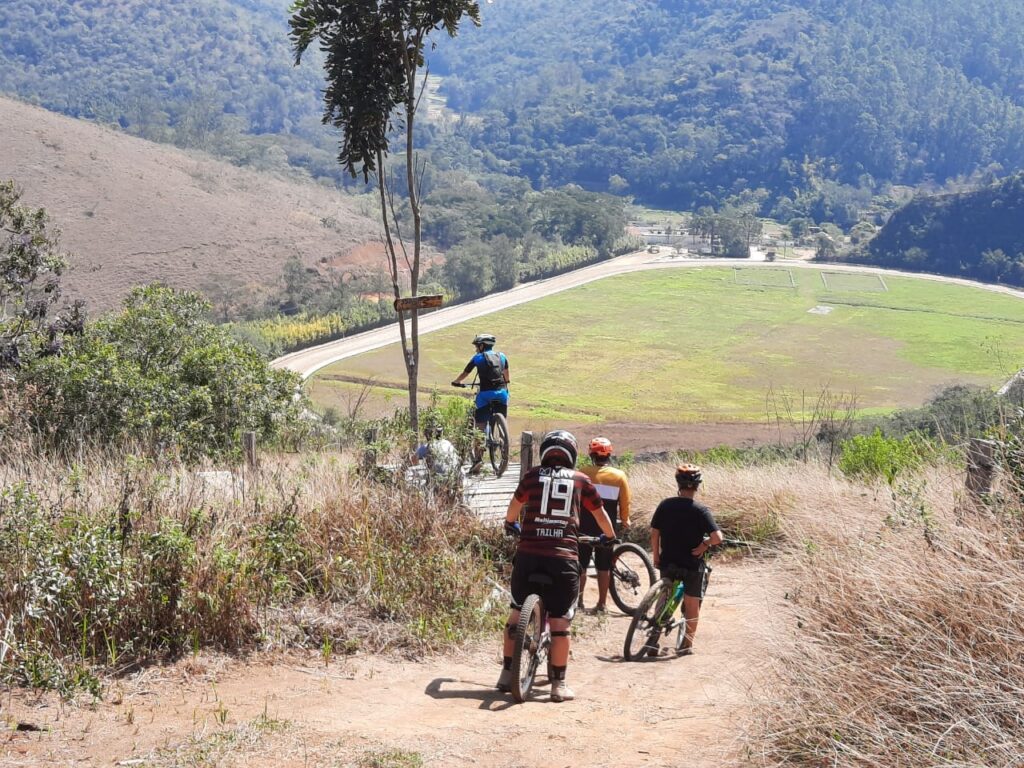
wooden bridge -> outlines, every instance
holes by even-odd
[[[520,464],[510,462],[502,477],[498,478],[490,473],[490,468],[485,465],[485,473],[466,477],[464,483],[464,501],[482,520],[499,522],[503,519],[509,503],[518,484],[520,476]]]

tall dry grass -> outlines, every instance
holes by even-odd
[[[0,675],[39,687],[73,687],[84,669],[99,665],[115,669],[147,659],[212,647],[243,649],[279,645],[316,647],[326,654],[395,648],[417,653],[450,646],[496,621],[488,610],[482,610],[492,588],[486,579],[505,555],[500,536],[452,506],[400,485],[363,479],[342,456],[314,455],[269,460],[259,474],[203,473],[132,458],[112,459],[93,455],[72,466],[36,455],[0,467]]]
[[[1024,766],[1024,544],[1020,511],[1006,502],[989,507],[966,504],[962,496],[963,476],[955,467],[942,467],[896,481],[895,486],[851,487],[833,498],[840,504],[825,511],[800,502],[781,521],[793,565],[790,595],[795,598],[794,634],[779,637],[771,700],[764,707],[764,729],[752,739],[753,750],[769,765],[845,766]]]

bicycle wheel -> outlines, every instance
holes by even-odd
[[[645,656],[649,648],[654,646],[660,640],[662,628],[657,621],[658,616],[669,597],[673,582],[666,579],[660,579],[647,592],[634,613],[624,643],[623,655],[626,660],[639,660]]]
[[[490,462],[496,476],[500,478],[508,466],[509,454],[509,434],[507,422],[504,416],[496,412],[492,417],[490,433],[487,444]]]
[[[615,547],[612,556],[610,590],[612,598],[618,608],[628,615],[633,615],[642,599],[656,580],[655,570],[650,555],[640,546],[631,542],[625,542]]]
[[[683,647],[685,640],[686,627],[685,614],[680,620],[679,626],[675,643],[675,650],[677,654],[680,652]]]
[[[538,595],[530,594],[524,602],[517,627],[512,662],[512,694],[515,701],[521,703],[525,701],[533,684],[537,671],[546,660],[550,638],[544,627],[544,614],[542,602]]]

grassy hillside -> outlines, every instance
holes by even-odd
[[[778,268],[770,270],[711,267],[644,272],[605,280],[423,337],[420,382],[443,393],[470,356],[469,339],[482,328],[495,333],[512,363],[513,416],[519,418],[582,421],[623,420],[660,424],[763,419],[767,390],[814,397],[824,388],[856,395],[860,408],[870,412],[920,404],[941,387],[958,382],[992,385],[1002,381],[1024,361],[1024,301],[971,288],[917,280]],[[329,366],[313,379],[313,396],[320,404],[344,407],[352,385],[331,381],[334,376],[372,378],[382,382],[403,382],[400,354],[392,347]]]
[[[380,227],[354,198],[323,187],[240,169],[202,154],[186,152],[142,140],[10,100],[0,99],[0,176],[15,179],[33,206],[44,207],[63,232],[62,246],[73,254],[67,294],[86,298],[92,310],[113,307],[132,285],[159,279],[177,287],[196,288],[211,292],[251,284],[258,286],[279,282],[285,259],[296,254],[310,267],[379,271],[384,264],[377,251],[364,245],[376,239]]]

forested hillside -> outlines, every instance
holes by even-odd
[[[1011,170],[1024,166],[1024,4],[1011,0],[701,0],[537,0],[533,2],[497,2],[484,6],[483,29],[443,49],[434,66],[444,74],[451,107],[484,116],[463,126],[464,135],[497,166],[525,175],[538,184],[578,183],[589,189],[625,192],[652,203],[683,209],[764,188],[780,218],[807,213],[848,224],[846,213],[887,182],[909,184],[975,174],[980,169]]]
[[[914,200],[896,213],[857,259],[882,266],[947,274],[1024,286],[1024,174],[1019,174],[998,184],[968,193],[924,197]]]
[[[442,42],[430,61],[454,110],[473,116],[423,133],[438,166],[527,177],[537,189],[574,183],[590,190],[632,195],[641,201],[685,210],[737,198],[783,220],[802,215],[847,226],[886,185],[999,175],[1024,167],[1024,5],[1014,0],[866,0],[530,0],[504,0],[483,5],[483,26]],[[210,150],[242,164],[268,168],[296,166],[340,182],[335,139],[320,123],[322,77],[314,60],[293,68],[287,35],[287,4],[263,0],[171,0],[158,4],[130,0],[39,3],[13,0],[0,4],[0,90],[70,115],[98,119],[147,138]]]
[[[319,87],[323,81],[315,57],[301,67],[294,67],[287,34],[287,3],[264,0],[164,0],[158,4],[137,0],[86,0],[40,3],[29,0],[7,0],[0,4],[0,91],[64,114],[117,125],[135,136],[213,151],[243,164],[272,168],[290,164],[342,180],[334,160],[335,140],[320,123]]]

